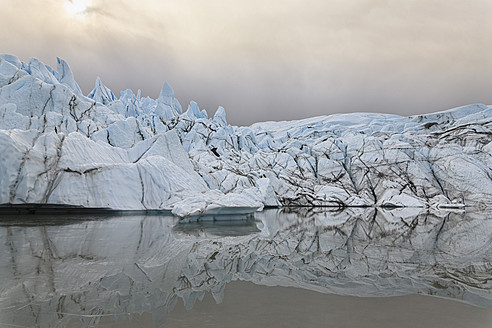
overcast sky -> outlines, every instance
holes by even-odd
[[[97,75],[118,97],[122,89],[142,90],[142,94],[156,98],[164,81],[169,81],[184,108],[193,99],[211,115],[219,105],[225,107],[229,123],[242,125],[264,120],[282,120],[345,112],[382,112],[406,115],[436,111],[471,103],[492,103],[492,0],[202,0],[81,0],[88,5],[84,12],[75,15],[77,0],[26,0],[0,0],[0,52],[13,54],[26,61],[33,56],[54,67],[58,56],[68,61],[85,95],[92,89]]]

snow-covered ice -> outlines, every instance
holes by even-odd
[[[333,206],[434,207],[492,207],[492,106],[476,104],[431,114],[406,117],[394,115],[361,113],[332,115],[287,122],[264,122],[242,127],[227,125],[225,110],[221,106],[212,118],[193,101],[184,111],[169,84],[165,83],[157,100],[127,90],[122,91],[119,99],[98,77],[93,91],[86,97],[82,93],[67,63],[58,58],[56,70],[33,58],[26,63],[11,55],[0,55],[0,204],[49,203],[138,210],[153,209],[167,209],[180,216],[195,215],[227,207],[261,209],[265,206]]]

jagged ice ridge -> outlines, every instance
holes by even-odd
[[[245,127],[228,125],[222,106],[211,119],[193,100],[184,112],[170,85],[165,83],[157,100],[136,95],[130,90],[122,91],[119,98],[97,78],[93,92],[84,96],[66,62],[58,58],[56,70],[36,59],[26,63],[11,55],[0,55],[0,204],[49,203],[136,210],[167,209],[180,216],[214,213],[224,208],[260,209],[266,206],[307,206],[486,207],[492,206],[492,106],[476,104],[431,114],[403,117],[398,115],[361,113],[332,115],[287,122],[264,122]]]

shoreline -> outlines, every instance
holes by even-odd
[[[173,214],[171,209],[149,209],[139,210],[117,209],[106,207],[86,207],[78,205],[29,203],[30,204],[0,204],[0,215],[97,215],[169,215],[179,217]],[[431,207],[393,206],[346,206],[342,207],[338,206],[281,206],[279,207],[265,206],[263,210],[272,209],[324,209],[328,211],[338,212],[347,209],[355,208],[388,210],[387,211],[407,209],[414,209],[432,211],[461,211],[470,210],[486,211],[491,209],[478,206],[463,206],[461,203],[456,206],[447,205],[435,208]],[[179,218],[186,219],[204,216],[215,216],[241,214],[241,215],[256,213],[256,208],[249,209],[242,207],[237,208],[233,207],[225,207],[217,209],[212,213],[201,213],[197,215],[185,216]]]

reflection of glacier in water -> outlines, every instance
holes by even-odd
[[[25,222],[21,219],[2,221],[0,242],[0,322],[21,326],[54,327],[80,318],[85,325],[96,325],[100,319],[108,316],[118,321],[136,313],[150,312],[160,324],[180,297],[188,308],[210,291],[217,302],[221,302],[227,282],[238,280],[250,281],[258,285],[289,286],[342,295],[377,296],[391,296],[418,293],[456,299],[481,307],[492,308],[492,222],[490,213],[468,213],[422,214],[408,213],[409,209],[385,212],[359,209],[335,213],[309,209],[297,209],[289,213],[285,210],[268,210],[257,214],[257,222],[180,224],[172,217],[150,216],[131,216],[75,221],[70,224]]]

